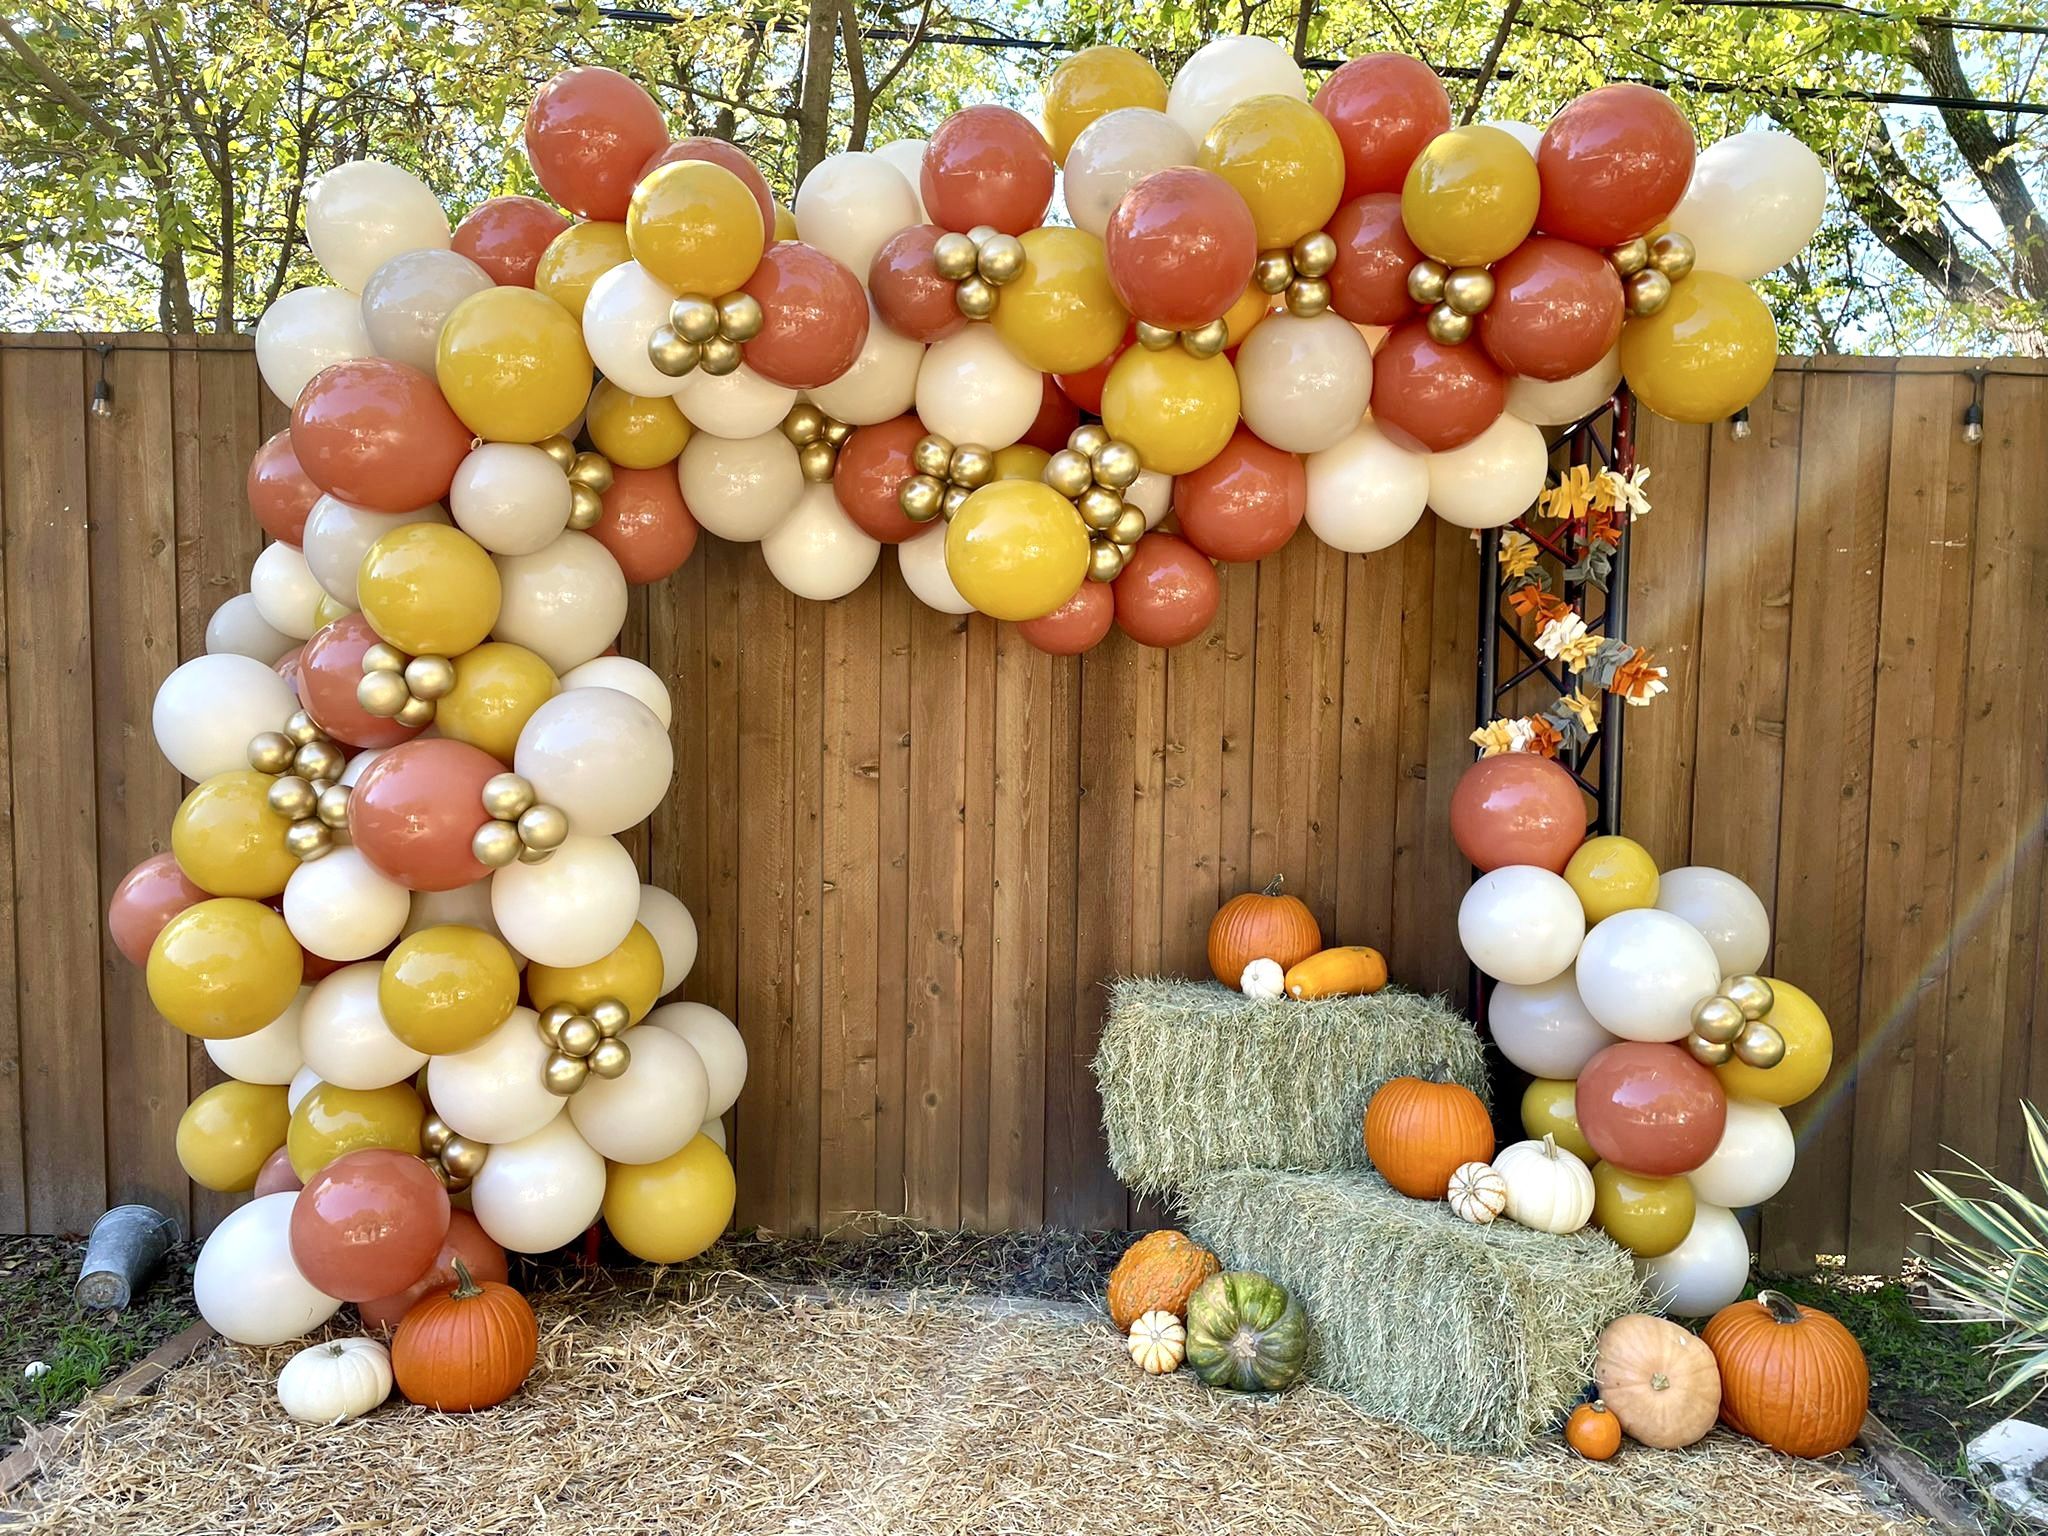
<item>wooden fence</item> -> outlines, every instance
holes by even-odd
[[[673,684],[678,780],[637,851],[699,917],[703,953],[685,991],[738,1019],[754,1059],[735,1125],[742,1225],[830,1228],[871,1210],[984,1229],[1151,1221],[1106,1170],[1089,1070],[1106,976],[1201,969],[1205,925],[1219,897],[1283,871],[1334,937],[1382,946],[1403,981],[1463,994],[1454,912],[1467,875],[1447,836],[1447,797],[1469,753],[1478,576],[1468,537],[1431,519],[1393,551],[1346,559],[1305,535],[1259,568],[1226,568],[1222,612],[1205,640],[1168,656],[1113,640],[1084,661],[1049,660],[991,622],[940,617],[912,600],[891,566],[842,603],[815,605],[784,594],[753,550],[709,540],[666,587],[636,593],[625,643]],[[1716,862],[1746,877],[1777,910],[1775,971],[1817,995],[1836,1025],[1837,1073],[1801,1121],[1801,1168],[1760,1226],[1765,1259],[1795,1266],[1834,1252],[1865,1268],[1898,1259],[1913,1168],[1940,1163],[1940,1145],[2014,1164],[2020,1095],[2042,1096],[2048,1049],[2034,1050],[2048,743],[2048,368],[1989,364],[1981,447],[1963,443],[1967,364],[1863,359],[1786,366],[1752,411],[1753,437],[1646,421],[1641,448],[1655,510],[1636,528],[1633,632],[1672,666],[1672,694],[1629,716],[1626,826],[1664,863]],[[111,1200],[150,1199],[208,1226],[226,1202],[185,1185],[172,1149],[178,1115],[211,1063],[151,1013],[140,980],[101,933],[104,898],[130,864],[164,844],[181,785],[153,748],[147,717],[156,682],[201,644],[207,614],[243,585],[260,541],[241,494],[248,456],[285,413],[262,389],[245,340],[25,336],[0,344],[0,637],[0,1059],[0,1230],[79,1230]],[[87,409],[104,367],[112,414]]]

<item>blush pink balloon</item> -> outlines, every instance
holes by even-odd
[[[194,904],[208,899],[208,894],[189,880],[178,866],[172,853],[167,851],[147,857],[124,876],[114,890],[108,909],[108,932],[118,950],[132,965],[144,966],[157,935],[171,918]]]
[[[290,1160],[288,1147],[279,1147],[261,1166],[251,1193],[251,1199],[260,1199],[269,1194],[295,1192],[302,1188],[302,1184]]]
[[[933,257],[934,245],[946,232],[934,224],[918,224],[899,231],[880,247],[870,266],[868,285],[876,310],[891,330],[929,345],[959,331],[969,323],[955,303],[955,285],[939,275]]]
[[[1584,795],[1569,771],[1553,760],[1529,753],[1502,753],[1476,760],[1461,775],[1450,802],[1452,837],[1469,863],[1483,873],[1509,865],[1533,865],[1561,874],[1586,835],[1588,805]]]
[[[266,533],[276,540],[296,546],[301,543],[305,521],[322,491],[304,472],[293,449],[289,428],[272,435],[257,451],[247,472],[246,493],[253,515]]]
[[[1695,1060],[1684,1048],[1672,1044],[1625,1041],[1603,1048],[1586,1065],[1575,1083],[1575,1108],[1581,1130],[1599,1157],[1621,1168],[1656,1178],[1691,1172],[1707,1160],[1721,1140],[1726,1120],[1726,1095],[1715,1073]]]

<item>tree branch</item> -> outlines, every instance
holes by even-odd
[[[1502,17],[1480,65],[1467,106],[1460,120],[1461,124],[1469,124],[1475,120],[1483,102],[1486,92],[1496,73],[1502,53],[1524,0],[1507,0]]]

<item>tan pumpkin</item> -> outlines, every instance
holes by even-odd
[[[1108,1305],[1113,1324],[1126,1334],[1141,1315],[1157,1310],[1183,1317],[1189,1296],[1205,1280],[1222,1268],[1216,1256],[1180,1232],[1164,1228],[1144,1235],[1128,1248],[1112,1272],[1108,1287]]]
[[[1721,1376],[1712,1350],[1698,1337],[1680,1325],[1646,1314],[1630,1314],[1610,1323],[1597,1340],[1594,1379],[1601,1398],[1630,1437],[1647,1446],[1679,1449],[1699,1441],[1713,1426],[1721,1409]]]
[[[1240,986],[1246,966],[1256,959],[1271,958],[1283,972],[1323,949],[1320,927],[1304,902],[1283,892],[1284,877],[1276,875],[1262,891],[1241,893],[1223,904],[1212,920],[1208,933],[1207,954],[1214,977],[1233,990]]]
[[[1440,1200],[1446,1198],[1452,1175],[1462,1164],[1491,1161],[1497,1142],[1485,1107],[1472,1091],[1459,1083],[1402,1076],[1383,1085],[1369,1101],[1364,1126],[1366,1149],[1371,1162],[1393,1188],[1415,1199]]]
[[[1706,1324],[1702,1337],[1718,1362],[1722,1386],[1721,1418],[1732,1428],[1782,1452],[1801,1457],[1825,1456],[1846,1447],[1859,1433],[1867,1411],[1870,1381],[1867,1362],[1858,1340],[1838,1320],[1822,1311],[1796,1304],[1777,1292],[1764,1290],[1752,1301],[1736,1302],[1722,1309]]]
[[[1376,993],[1387,985],[1388,973],[1384,958],[1377,950],[1364,946],[1346,946],[1322,950],[1289,968],[1284,979],[1287,996],[1300,1000],[1309,1000]]]
[[[1135,1319],[1128,1332],[1127,1347],[1132,1358],[1147,1375],[1167,1374],[1177,1370],[1186,1356],[1186,1328],[1178,1317],[1164,1310],[1152,1310]]]

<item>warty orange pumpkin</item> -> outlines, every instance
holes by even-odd
[[[1165,1311],[1177,1317],[1184,1316],[1188,1298],[1202,1282],[1222,1269],[1218,1257],[1180,1232],[1164,1228],[1142,1236],[1127,1249],[1112,1272],[1108,1287],[1108,1305],[1114,1326],[1127,1333],[1136,1320],[1149,1311]]]

